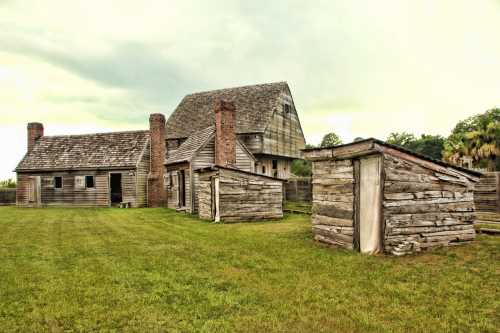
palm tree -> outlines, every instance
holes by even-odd
[[[465,140],[464,151],[465,155],[471,156],[476,161],[487,160],[487,167],[488,171],[495,171],[496,165],[496,159],[499,154],[500,156],[500,109],[494,109],[487,112],[487,116],[483,118],[478,119],[477,129],[465,134]]]

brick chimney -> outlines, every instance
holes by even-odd
[[[236,130],[235,115],[236,111],[234,103],[222,100],[218,100],[215,104],[215,126],[216,130],[215,143],[215,164],[222,166],[234,166],[236,162]]]
[[[166,201],[166,192],[164,186],[164,165],[166,154],[166,137],[165,116],[162,114],[156,113],[150,115],[149,121],[150,125],[150,172],[148,178],[148,207],[160,207],[165,205]]]
[[[33,148],[37,140],[44,135],[44,129],[43,124],[36,122],[32,122],[27,124],[27,147],[28,153]]]

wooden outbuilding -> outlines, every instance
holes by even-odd
[[[474,224],[474,207],[473,190],[481,174],[470,170],[452,166],[440,161],[434,160],[375,139],[368,139],[329,148],[308,149],[304,151],[305,158],[313,162],[313,196],[312,221],[314,238],[318,241],[370,254],[383,253],[398,255],[408,254],[437,247],[455,245],[471,241],[475,238]]]
[[[236,169],[216,166],[206,168],[197,170],[199,177],[198,190],[199,214],[200,218],[220,222],[233,222],[278,219],[283,218],[283,180],[267,176]]]

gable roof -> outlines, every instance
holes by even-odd
[[[136,167],[141,157],[149,142],[149,131],[134,131],[75,135],[53,136],[44,136],[38,139],[32,150],[26,154],[17,167],[16,171],[70,170],[87,169],[126,168]]]
[[[199,149],[204,146],[206,142],[214,136],[215,132],[215,126],[209,126],[207,128],[192,135],[184,142],[166,159],[165,164],[171,164],[190,161],[194,156]]]
[[[235,103],[236,109],[236,133],[260,133],[264,132],[274,111],[278,106],[280,93],[289,91],[288,83],[284,82],[272,83],[246,86],[202,92],[186,95],[169,118],[166,125],[166,132],[167,139],[182,138],[186,138],[197,131],[204,129],[211,125],[215,122],[214,109],[214,103],[219,99],[223,99]]]
[[[390,144],[384,141],[374,138],[366,139],[340,145],[327,147],[311,148],[302,150],[305,154],[305,158],[312,160],[316,159],[341,158],[345,156],[361,156],[371,154],[375,152],[391,154],[391,151],[398,151],[424,161],[430,162],[445,168],[454,169],[470,176],[477,177],[482,176],[481,172],[476,171],[453,165],[412,151],[397,145]],[[385,147],[386,149],[380,148]]]

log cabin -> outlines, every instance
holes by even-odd
[[[186,141],[193,135],[215,124],[215,114],[212,109],[216,101],[221,100],[234,103],[236,108],[235,121],[235,129],[238,140],[255,158],[254,171],[257,173],[287,180],[291,175],[291,164],[294,159],[301,158],[301,151],[305,146],[305,139],[289,86],[286,82],[273,83],[254,85],[195,93],[185,96],[167,121],[167,149],[168,159]]]
[[[28,123],[28,151],[16,168],[18,186],[16,196],[17,205],[27,207],[60,206],[95,207],[106,207],[117,205],[131,207],[160,206],[164,205],[166,196],[163,189],[163,180],[165,148],[165,117],[161,114],[151,114],[150,119],[150,130],[76,135],[44,136],[44,129],[42,123]]]
[[[196,170],[195,173],[199,174],[198,189],[198,195],[199,217],[208,220],[216,222],[235,222],[279,219],[283,217],[283,180],[237,169],[218,166],[214,166]]]
[[[329,148],[308,149],[304,151],[305,158],[313,162],[313,193],[312,228],[315,240],[328,244],[356,250],[368,254],[384,253],[396,255],[403,255],[443,246],[450,246],[470,242],[475,238],[474,221],[474,201],[473,196],[474,186],[479,180],[481,173],[446,164],[375,139],[368,139],[361,141]]]

